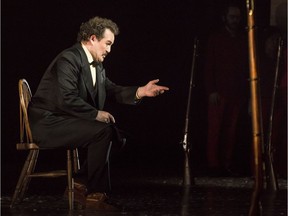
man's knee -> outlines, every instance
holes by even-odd
[[[108,140],[112,140],[113,136],[114,130],[112,126],[108,126],[104,128],[101,132],[100,137],[105,138]]]

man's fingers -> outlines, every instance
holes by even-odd
[[[115,123],[115,120],[114,116],[107,112],[103,111],[99,111],[98,114],[98,120],[105,123],[111,123],[109,122]]]
[[[109,118],[109,122],[115,123],[115,120],[114,115],[113,117],[110,113]]]
[[[164,92],[165,90],[169,90],[169,88],[165,86],[160,86],[161,89],[159,90]]]
[[[115,119],[111,114],[111,120],[114,124],[115,123]]]
[[[159,79],[156,79],[149,82],[152,84],[155,84],[159,82]]]

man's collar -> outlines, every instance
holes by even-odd
[[[91,54],[87,48],[83,43],[81,43],[82,47],[83,48],[86,55],[89,63],[93,63],[94,62],[93,58]]]

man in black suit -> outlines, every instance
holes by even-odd
[[[86,173],[85,178],[75,178],[75,199],[85,205],[99,206],[99,203],[106,199],[106,192],[110,190],[108,159],[111,146],[111,141],[116,137],[117,131],[115,124],[115,120],[112,114],[103,110],[106,97],[111,97],[120,103],[135,105],[144,97],[154,97],[169,89],[167,87],[157,85],[158,79],[150,81],[144,86],[139,87],[137,86],[126,87],[117,85],[107,78],[102,63],[105,57],[110,53],[115,37],[119,32],[117,25],[112,21],[106,18],[94,17],[80,26],[76,44],[60,53],[52,62],[47,69],[39,84],[38,88],[29,105],[29,118],[34,140],[39,142],[40,147],[80,147],[87,148]]]

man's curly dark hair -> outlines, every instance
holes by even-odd
[[[84,41],[88,41],[91,35],[96,35],[97,39],[100,40],[104,37],[103,36],[105,29],[109,29],[114,35],[118,35],[119,33],[119,29],[116,23],[109,19],[103,18],[97,16],[90,19],[86,22],[81,24],[80,29],[78,33],[77,40],[79,42]]]

